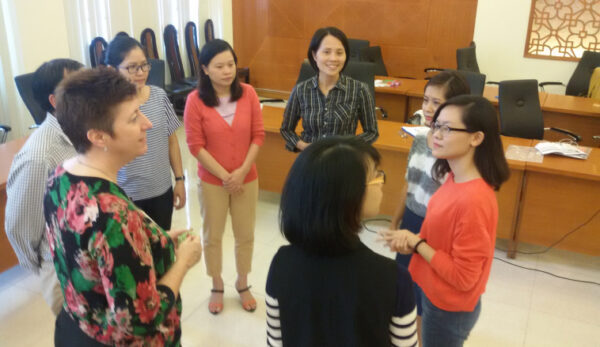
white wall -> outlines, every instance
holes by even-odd
[[[576,66],[576,62],[529,58],[523,58],[531,5],[531,0],[478,0],[474,37],[477,47],[477,59],[481,72],[487,74],[487,81],[497,81],[513,79],[536,79],[540,82],[545,81],[558,81],[567,83]],[[548,92],[564,93],[564,87],[547,87]]]
[[[21,137],[30,133],[29,126],[33,124],[33,119],[20,98],[14,84],[14,76],[33,71],[44,62],[56,58],[72,58],[89,66],[88,45],[92,38],[99,35],[103,23],[89,25],[82,13],[93,14],[94,10],[107,5],[110,9],[107,19],[108,33],[113,36],[120,31],[125,31],[139,40],[142,29],[149,27],[154,30],[160,57],[164,59],[163,28],[168,24],[175,24],[180,35],[180,51],[187,75],[189,75],[189,66],[183,38],[184,25],[189,20],[196,22],[198,31],[198,44],[200,48],[204,43],[203,22],[210,17],[214,20],[216,33],[222,33],[221,37],[232,43],[233,36],[232,27],[231,0],[0,0],[0,71],[3,77],[0,81],[0,124],[10,125],[13,129],[9,135],[9,139]],[[179,17],[179,23],[171,23],[173,7]],[[87,26],[89,30],[81,30],[82,26]],[[104,37],[108,42],[113,37]],[[165,76],[169,79],[168,68]]]

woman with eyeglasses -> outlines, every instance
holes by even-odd
[[[151,66],[139,42],[129,36],[116,36],[108,46],[105,58],[105,64],[114,68],[137,87],[137,96],[141,102],[140,109],[154,125],[147,133],[148,151],[127,164],[119,171],[118,184],[125,190],[129,197],[159,225],[166,230],[171,229],[173,207],[180,209],[186,204],[186,195],[181,155],[178,140],[175,132],[181,125],[165,91],[158,87],[146,84]],[[171,170],[175,177],[175,185],[172,184]]]
[[[493,257],[498,219],[498,208],[495,192],[509,178],[509,169],[505,158],[495,109],[487,99],[478,96],[462,95],[450,99],[440,106],[433,117],[431,143],[433,156],[437,158],[432,170],[434,179],[440,180],[447,175],[446,180],[431,198],[419,235],[405,229],[383,232],[382,236],[392,250],[405,254],[414,253],[408,269],[421,292],[422,308],[422,341],[424,346],[462,346],[476,322],[481,310],[481,298],[488,280]]]
[[[357,137],[341,137],[337,136],[315,142],[301,152],[292,166],[282,192],[280,208],[280,229],[290,244],[280,248],[272,260],[268,275],[266,290],[268,346],[413,346],[417,345],[416,326],[416,311],[411,279],[406,268],[398,266],[395,262],[374,252],[362,243],[358,235],[361,229],[361,219],[377,215],[382,197],[382,187],[385,182],[385,174],[378,169],[380,155],[373,147]]]

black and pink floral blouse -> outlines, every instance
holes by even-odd
[[[102,343],[121,346],[178,346],[180,342],[181,299],[175,296],[171,289],[157,283],[175,261],[175,247],[169,236],[143,212],[132,203],[123,190],[114,183],[100,178],[72,175],[59,166],[49,179],[44,202],[44,211],[50,248],[65,300],[64,308],[86,334]]]

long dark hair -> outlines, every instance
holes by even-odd
[[[432,124],[436,122],[441,112],[445,107],[453,105],[459,107],[462,111],[462,121],[469,132],[483,132],[484,138],[481,144],[475,148],[474,159],[475,164],[482,178],[491,186],[496,190],[500,189],[501,184],[507,180],[510,174],[509,168],[505,157],[500,135],[497,115],[495,110],[491,103],[483,97],[470,95],[461,95],[449,99],[437,109],[432,121]],[[437,159],[432,168],[432,176],[439,181],[451,170],[447,159]]]
[[[218,54],[228,50],[232,55],[237,67],[237,57],[233,49],[228,42],[220,39],[216,39],[206,43],[200,52],[199,59],[200,64],[207,67],[212,59]],[[201,67],[200,72],[199,81],[197,89],[199,98],[203,101],[206,106],[214,107],[219,105],[219,100],[213,87],[209,76],[208,76]],[[243,91],[237,73],[230,87],[230,101],[236,101],[241,98]]]
[[[282,192],[280,207],[280,227],[283,234],[291,244],[296,245],[309,252],[324,255],[337,255],[355,248],[359,242],[358,233],[361,227],[361,212],[366,189],[369,165],[372,161],[377,165],[381,157],[375,148],[354,136],[336,136],[316,141],[300,153],[291,168]]]

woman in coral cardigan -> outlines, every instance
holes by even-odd
[[[231,46],[223,40],[214,40],[205,44],[200,53],[201,70],[198,88],[188,96],[184,114],[184,121],[188,146],[192,154],[198,161],[198,173],[200,178],[199,195],[203,220],[203,230],[207,272],[214,282],[208,307],[211,313],[216,314],[222,311],[224,284],[221,274],[222,268],[222,240],[228,211],[231,216],[235,245],[236,266],[238,275],[235,285],[240,297],[243,309],[250,312],[255,310],[256,302],[249,290],[247,276],[251,269],[254,236],[255,212],[258,195],[257,171],[254,163],[265,136],[259,100],[253,88],[249,85],[240,83],[236,74],[237,57]]]

